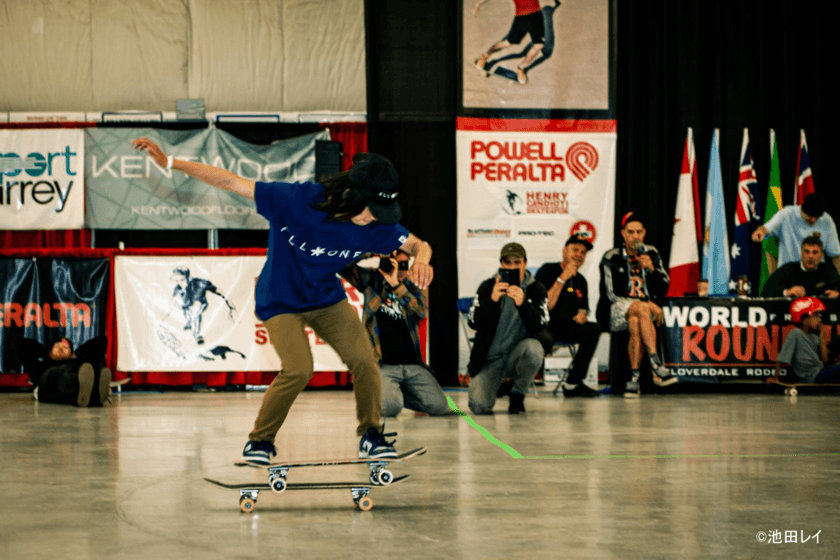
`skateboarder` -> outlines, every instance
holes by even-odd
[[[505,37],[494,44],[475,61],[475,65],[479,70],[486,71],[494,65],[504,60],[515,58],[522,58],[521,62],[516,69],[516,81],[523,85],[528,83],[527,72],[550,57],[554,47],[553,16],[554,11],[560,4],[559,0],[555,0],[553,5],[541,8],[539,0],[513,0],[515,7],[515,14],[511,27]],[[498,52],[523,42],[525,35],[530,35],[530,41],[520,53],[512,54],[490,61],[490,56]],[[472,13],[477,16],[481,6],[488,0],[477,0]]]
[[[840,349],[840,337],[835,336],[834,340],[829,345],[827,332],[822,323],[820,313],[826,310],[825,306],[819,299],[812,297],[800,297],[792,302],[790,306],[791,319],[798,326],[788,334],[777,357],[775,376],[778,380],[782,364],[790,364],[796,376],[806,383],[840,383],[840,364],[837,363],[838,353]]]
[[[157,144],[146,138],[139,138],[132,141],[134,148],[146,152],[158,166],[177,170],[212,186],[255,200],[256,210],[270,222],[267,259],[256,285],[256,314],[261,319],[282,362],[282,369],[267,391],[242,455],[243,460],[267,465],[276,454],[274,440],[295,399],[312,377],[314,365],[305,327],[310,326],[315,334],[332,346],[353,374],[359,436],[359,457],[392,457],[398,455],[381,426],[381,380],[376,357],[365,330],[347,299],[336,273],[366,253],[388,254],[399,248],[416,258],[408,276],[422,289],[426,289],[433,278],[430,246],[398,223],[402,213],[396,200],[399,190],[396,170],[388,160],[375,154],[357,153],[351,169],[317,183],[265,183],[246,179],[222,168],[167,156]]]

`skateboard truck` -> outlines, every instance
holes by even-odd
[[[281,493],[287,488],[286,477],[290,467],[287,466],[281,466],[277,467],[269,467],[268,483],[273,491],[276,493]]]
[[[390,484],[393,480],[393,475],[390,471],[386,469],[388,462],[386,461],[382,461],[378,462],[372,462],[368,463],[371,473],[369,478],[372,484],[384,486]]]
[[[351,487],[351,492],[352,498],[355,504],[363,511],[369,511],[373,506],[373,500],[369,497],[370,487]],[[256,506],[256,502],[260,492],[260,489],[242,489],[240,492],[240,510],[244,513],[252,513]],[[285,490],[285,482],[282,478],[277,480],[283,480],[283,487]],[[274,486],[272,483],[272,488],[274,491]]]

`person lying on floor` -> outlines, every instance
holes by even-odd
[[[107,336],[98,336],[81,345],[74,351],[72,341],[66,337],[59,338],[50,348],[36,340],[27,338],[17,339],[16,347],[21,364],[35,388],[35,395],[37,400],[44,403],[67,404],[84,407],[110,404],[110,392],[111,372],[104,365],[107,342]]]

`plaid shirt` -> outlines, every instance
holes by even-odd
[[[392,289],[378,269],[361,267],[355,264],[350,264],[338,273],[359,291],[364,293],[364,306],[362,320],[381,364],[382,352],[376,315],[382,305],[383,300],[391,294],[397,299],[401,307],[408,331],[414,345],[418,363],[423,363],[419,332],[419,322],[427,315],[427,304],[426,293],[407,279]]]

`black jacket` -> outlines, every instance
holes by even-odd
[[[600,272],[599,299],[596,311],[596,319],[605,332],[609,332],[610,324],[610,306],[620,298],[630,298],[644,300],[649,300],[665,296],[668,289],[669,277],[657,249],[650,245],[645,245],[644,252],[651,257],[654,267],[654,271],[634,271],[632,261],[623,248],[613,248],[605,253],[599,266]]]
[[[770,276],[765,284],[761,296],[766,297],[783,297],[783,291],[795,286],[802,286],[805,290],[807,296],[823,296],[826,290],[840,290],[840,276],[832,262],[821,262],[815,271],[806,271],[802,269],[801,262],[793,262],[786,264],[779,268]]]
[[[495,276],[482,282],[477,291],[470,310],[468,324],[476,333],[467,369],[471,376],[477,375],[484,364],[494,338],[501,314],[501,302],[492,302],[491,295],[495,281]],[[517,310],[529,337],[537,339],[542,345],[545,352],[549,354],[553,345],[553,337],[548,329],[549,319],[546,288],[540,283],[535,281],[525,286],[525,300]]]

